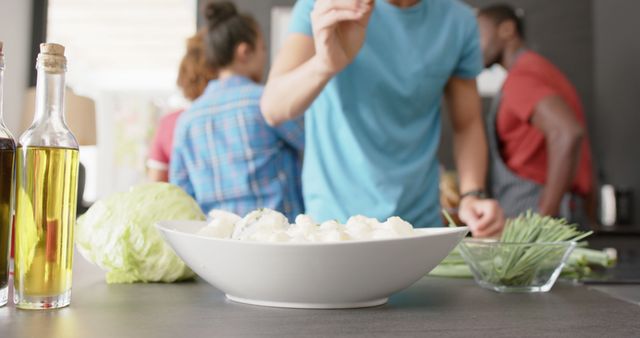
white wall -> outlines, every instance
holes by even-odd
[[[0,40],[4,42],[5,65],[4,90],[4,121],[17,139],[18,137],[19,128],[24,96],[25,91],[28,85],[29,69],[35,65],[35,60],[30,60],[30,49],[32,13],[32,1],[28,0],[0,0]]]
[[[275,58],[280,48],[284,42],[288,34],[288,27],[291,19],[292,11],[292,6],[278,6],[271,9],[271,14],[270,29],[271,33],[270,44],[270,59],[272,63]]]

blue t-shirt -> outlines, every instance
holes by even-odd
[[[457,0],[423,0],[410,8],[400,8],[390,4],[385,0],[377,0],[368,26],[365,43],[353,62],[330,81],[305,114],[306,144],[303,174],[303,193],[307,213],[319,221],[334,219],[344,222],[350,215],[361,214],[382,220],[394,215],[400,216],[417,227],[442,226],[439,202],[439,168],[436,155],[441,132],[441,102],[445,85],[452,76],[474,79],[483,68],[476,17],[470,8]],[[314,5],[314,0],[299,0],[294,8],[289,32],[312,36],[310,13]]]

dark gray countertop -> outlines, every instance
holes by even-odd
[[[353,336],[374,337],[422,337],[430,335],[441,337],[539,337],[543,336],[592,337],[623,337],[640,336],[640,306],[631,302],[616,299],[591,287],[560,283],[548,294],[501,294],[479,288],[470,280],[425,278],[408,289],[393,296],[387,305],[374,308],[354,310],[302,310],[267,308],[237,304],[226,300],[221,292],[202,281],[168,284],[107,285],[101,272],[87,263],[78,255],[75,262],[73,298],[71,307],[46,312],[17,310],[11,305],[0,309],[0,338],[23,337],[62,337],[66,338],[85,337],[151,337],[155,338],[170,337],[322,337]],[[599,286],[602,290],[612,292],[627,300],[640,299],[640,286]]]

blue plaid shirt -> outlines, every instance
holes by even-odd
[[[274,128],[267,125],[258,106],[264,88],[244,77],[235,76],[219,80],[211,80],[203,94],[179,118],[175,129],[173,149],[170,164],[170,182],[179,186],[194,197],[204,212],[214,209],[223,209],[243,216],[254,209],[266,207],[282,212],[291,220],[304,211],[300,180],[301,156],[304,145],[304,130],[302,119],[291,121]]]

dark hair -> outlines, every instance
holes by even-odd
[[[509,5],[505,4],[495,4],[483,8],[478,11],[478,16],[483,16],[487,17],[491,19],[498,25],[506,21],[513,21],[515,25],[518,35],[523,39],[525,38],[524,25],[524,18],[523,11],[520,9],[517,10]]]
[[[206,44],[206,52],[207,60],[214,66],[218,68],[230,65],[233,61],[235,50],[240,43],[246,43],[255,48],[258,35],[258,25],[253,17],[238,12],[234,4],[228,1],[214,1],[207,4],[204,10],[204,14],[207,21],[207,32],[205,40]]]
[[[190,100],[194,100],[200,96],[204,91],[209,81],[217,77],[217,71],[207,60],[205,56],[204,39],[207,31],[199,30],[195,35],[187,39],[187,48],[180,64],[177,81],[177,85],[181,88],[184,96]]]

